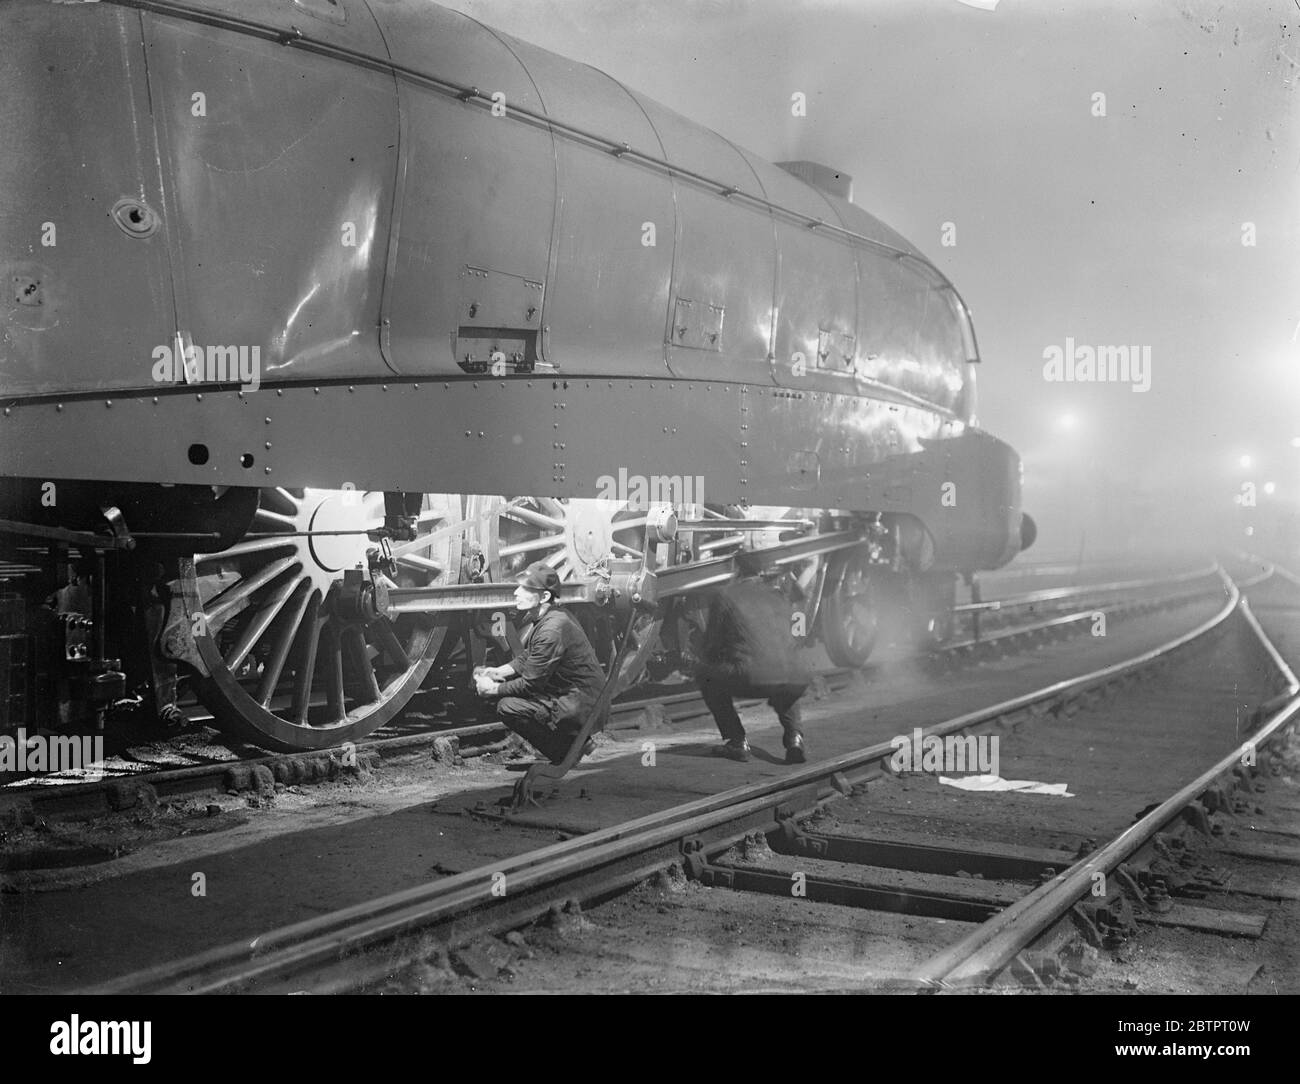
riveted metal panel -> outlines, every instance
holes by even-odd
[[[672,289],[674,316],[678,299],[692,302],[702,326],[710,305],[723,313],[720,342],[710,341],[703,333],[693,346],[671,321],[667,331],[670,367],[676,376],[768,382],[770,378],[768,357],[771,345],[773,284],[775,276],[775,241],[769,212],[679,177],[674,179],[678,217]],[[656,129],[669,162],[739,190],[762,197],[762,186],[744,157],[729,142],[658,104],[637,95]]]
[[[230,390],[24,403],[0,410],[0,474],[17,464],[38,493],[40,478],[140,479],[206,485],[261,485],[425,491],[595,497],[622,470],[645,476],[707,476],[693,493],[718,491],[718,501],[741,499],[745,490],[737,488],[737,386],[661,380],[462,379],[281,387],[241,396]],[[402,440],[376,439],[376,426]]]
[[[599,372],[617,375],[666,375],[664,333],[674,246],[675,214],[671,181],[663,171],[616,155],[588,140],[559,133],[556,138],[559,196],[546,306],[547,360],[565,374]],[[663,152],[655,132],[636,101],[613,79],[595,69],[507,38],[539,90],[548,115],[594,136],[660,156]]]
[[[147,387],[151,379],[151,349],[172,335],[173,298],[167,252],[168,234],[177,224],[165,215],[138,12],[111,6],[14,2],[0,4],[0,272],[0,388],[8,395],[70,389]]]
[[[533,372],[538,366],[544,291],[542,282],[466,265],[461,271],[461,290],[454,352],[461,370],[472,373],[489,372],[497,376]]]
[[[374,6],[396,64],[440,81],[478,89],[496,103],[461,99],[416,78],[398,77],[403,147],[390,278],[386,286],[384,318],[388,361],[403,374],[461,373],[454,345],[461,325],[462,275],[467,266],[546,285],[555,203],[555,166],[552,134],[544,127],[509,114],[511,104],[540,113],[544,107],[531,79],[506,43],[475,21],[432,5],[401,2]],[[546,361],[544,313],[538,359]],[[510,325],[521,335],[530,324]]]
[[[584,380],[569,380],[560,397],[561,480],[568,495],[592,497],[611,490],[635,493],[639,476],[647,493],[686,492],[694,502],[727,502],[741,499],[745,491],[741,481],[740,450],[735,421],[740,390],[735,384],[666,380]],[[618,483],[625,477],[629,479],[625,491]]]
[[[721,353],[727,313],[722,305],[695,301],[681,297],[677,297],[670,332],[671,341],[678,347]]]
[[[851,382],[857,319],[857,270],[855,249],[848,241],[779,216],[775,216],[779,258],[775,292],[776,329],[773,371],[776,382],[790,387],[816,387],[816,376],[834,376]],[[776,168],[759,163],[769,200],[793,211],[839,226],[840,220],[830,203],[819,191]]]
[[[378,328],[396,161],[397,119],[392,74],[282,46],[259,37],[201,23],[145,13],[152,105],[159,122],[178,281],[178,324],[186,343],[258,348],[261,382],[343,374],[362,376],[388,373],[379,351]]]
[[[457,380],[284,387],[241,396],[232,391],[23,403],[0,410],[0,471],[23,475],[36,493],[42,478],[129,480],[216,485],[271,485],[477,493],[525,493],[540,496],[596,497],[622,476],[640,476],[647,492],[662,492],[667,479],[687,480],[695,500],[867,510],[915,515],[935,537],[937,567],[993,567],[1006,560],[1019,525],[1015,455],[1003,443],[925,410],[857,396],[705,381],[463,378]],[[376,440],[367,418],[402,437],[398,455],[389,440]],[[942,502],[944,482],[955,484],[956,504]]]

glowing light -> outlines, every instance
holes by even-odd
[[[1072,413],[1067,413],[1059,417],[1057,424],[1059,429],[1066,432],[1072,432],[1078,429],[1079,423],[1077,416]]]
[[[1291,438],[1290,445],[1294,448],[1300,448],[1300,436]]]
[[[1249,455],[1242,455],[1239,459],[1239,466],[1243,469],[1250,469],[1252,465],[1253,461],[1252,457]]]
[[[1276,487],[1274,482],[1268,480],[1263,487],[1264,493],[1271,496],[1275,491]]]

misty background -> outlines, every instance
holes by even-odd
[[[1018,448],[1025,466],[1024,504],[1040,525],[1035,559],[1165,547],[1232,544],[1284,556],[1300,537],[1300,269],[1296,257],[1300,136],[1297,132],[1300,0],[1255,0],[1241,4],[1196,0],[999,0],[874,0],[444,0],[445,5],[518,37],[591,65],[772,161],[812,158],[854,175],[854,201],[904,234],[948,274],[972,308],[984,363],[980,372],[980,424]],[[1044,350],[1076,344],[1151,348],[1150,390],[1123,383],[1059,383],[1044,379]],[[807,116],[792,116],[793,93],[806,95]],[[953,223],[956,245],[941,245],[944,223]]]

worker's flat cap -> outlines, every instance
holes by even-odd
[[[533,591],[546,591],[551,593],[553,599],[558,599],[561,583],[560,579],[555,569],[543,562],[535,562],[516,577],[518,583]]]

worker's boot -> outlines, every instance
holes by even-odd
[[[740,762],[748,762],[750,754],[750,746],[745,738],[726,741],[712,748],[713,755],[720,756]]]

